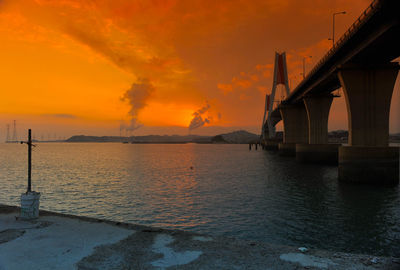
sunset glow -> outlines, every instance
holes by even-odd
[[[161,134],[186,133],[196,112],[205,106],[210,105],[201,117],[210,121],[194,131],[199,134],[212,133],[216,130],[244,128],[259,133],[263,114],[265,93],[271,92],[274,52],[286,50],[291,90],[302,80],[303,56],[313,56],[306,59],[306,72],[327,52],[330,46],[332,12],[346,10],[347,14],[337,19],[337,39],[369,4],[368,0],[302,1],[291,0],[255,1],[217,1],[137,0],[133,1],[113,0],[86,1],[76,0],[0,0],[0,126],[0,141],[4,138],[5,125],[16,119],[20,128],[32,127],[39,133],[53,132],[65,136],[81,133],[96,135],[117,135],[121,124],[128,127],[133,121],[138,127],[133,134]],[[330,129],[347,129],[347,119],[344,99],[334,101],[329,125]],[[390,126],[392,132],[400,132],[400,123],[393,118],[400,113],[400,93],[397,81],[392,103]],[[144,91],[139,104],[130,102],[124,95],[129,91],[136,91],[136,86]],[[211,132],[208,127],[216,127]]]

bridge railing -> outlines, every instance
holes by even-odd
[[[361,27],[367,20],[369,18],[376,12],[377,8],[381,2],[381,0],[374,0],[364,11],[352,25],[348,29],[332,47],[318,62],[311,70],[306,76],[303,80],[296,88],[300,87],[303,83],[317,71],[341,46]]]

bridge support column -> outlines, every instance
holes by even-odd
[[[275,136],[275,137],[270,138],[269,131],[267,123],[264,125],[266,125],[264,129],[264,136],[262,137],[266,138],[262,140],[263,145],[263,149],[273,151],[277,151],[279,143],[282,142],[282,139],[276,137],[276,133]],[[273,123],[274,122],[279,122],[280,118],[278,121],[274,121],[274,117],[271,117]]]
[[[305,97],[303,100],[307,111],[309,135],[308,140],[308,144],[296,144],[296,160],[300,162],[305,162],[327,164],[338,164],[338,144],[328,144],[328,121],[330,108],[333,98],[333,94],[326,94],[322,95],[318,95]]]
[[[399,66],[396,62],[384,65],[370,67],[351,65],[346,65],[341,68],[338,73],[340,81],[344,91],[347,106],[349,130],[349,146],[343,146],[339,148],[339,180],[350,182],[369,183],[385,185],[394,185],[399,183],[399,147],[388,147],[389,131],[389,116],[391,99],[396,78],[398,73]]]
[[[296,143],[308,143],[308,130],[307,115],[306,110],[304,104],[300,103],[301,104],[287,105],[281,105],[279,109],[282,117],[284,129],[283,136],[283,142],[279,144],[279,151],[281,155],[290,156],[296,156]]]
[[[265,149],[268,150],[277,151],[279,148],[279,144],[282,143],[282,140],[276,139],[269,139],[265,140]]]

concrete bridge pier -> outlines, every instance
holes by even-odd
[[[398,63],[391,63],[378,66],[343,65],[340,69],[338,75],[344,91],[347,106],[349,130],[349,146],[343,146],[339,148],[339,165],[338,172],[339,180],[349,182],[370,183],[384,185],[395,185],[399,183],[399,147],[388,147],[389,131],[389,116],[391,99],[396,78],[398,73],[399,67]]]
[[[306,110],[304,104],[300,103],[299,104],[287,105],[280,105],[279,109],[283,122],[284,129],[283,134],[283,142],[278,145],[279,150],[279,154],[285,156],[296,156],[296,144],[301,143],[308,143],[308,123]]]
[[[300,162],[305,162],[325,164],[338,164],[338,152],[339,144],[328,144],[328,123],[329,113],[333,98],[333,94],[325,94],[321,95],[317,95],[305,97],[303,100],[307,112],[308,126],[308,133],[309,135],[307,144],[296,144],[296,160]]]
[[[275,151],[279,150],[279,144],[283,142],[282,141],[278,139],[266,139],[265,142],[265,150],[268,150]]]
[[[264,138],[266,138],[262,141],[264,148],[262,149],[272,151],[278,151],[278,146],[281,141],[282,143],[282,139],[276,137],[276,133],[273,137],[270,137],[270,135],[267,123],[265,123],[264,134]],[[271,121],[276,123],[280,121],[280,118],[276,119],[275,116],[271,116]]]

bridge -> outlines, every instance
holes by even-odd
[[[345,33],[307,75],[304,79],[270,114],[268,120],[264,124],[264,143],[267,149],[275,144],[282,155],[294,155],[299,162],[338,163],[338,175],[340,181],[370,183],[390,185],[399,183],[399,147],[389,147],[389,116],[391,99],[400,64],[392,61],[400,56],[400,0],[375,0],[369,6]],[[349,140],[347,146],[328,144],[328,118],[331,105],[334,95],[331,93],[342,86],[346,102],[348,118]],[[268,131],[282,120],[284,130],[283,141],[278,144]]]

